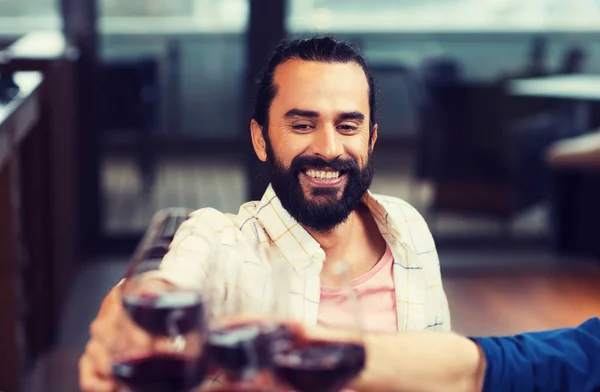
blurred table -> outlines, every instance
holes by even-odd
[[[549,148],[546,157],[555,174],[555,181],[553,211],[556,224],[557,248],[562,253],[585,255],[594,257],[600,260],[600,242],[598,238],[600,231],[598,224],[600,220],[600,207],[598,203],[600,199],[600,129],[587,134],[558,141]]]
[[[548,163],[552,166],[562,168],[594,170],[600,171],[600,130],[595,131],[575,138],[566,139],[558,141],[549,148],[546,158]]]
[[[550,165],[553,170],[554,183],[551,198],[552,218],[556,247],[560,253],[573,254],[591,254],[600,258],[600,250],[598,246],[596,224],[589,219],[600,217],[596,198],[600,196],[600,187],[595,184],[600,178],[596,172],[598,168],[593,166],[584,155],[590,153],[586,145],[596,139],[585,136],[593,131],[592,116],[592,104],[600,101],[600,75],[584,74],[570,74],[535,78],[517,79],[510,82],[507,88],[509,94],[514,96],[553,99],[562,103],[554,108],[561,113],[561,127],[560,138],[568,138],[562,143],[557,144],[549,151]],[[566,164],[566,161],[583,160],[583,164]]]
[[[572,134],[579,134],[587,131],[590,127],[590,103],[596,101],[600,101],[600,75],[580,74],[571,74],[567,75],[559,75],[535,78],[516,79],[510,82],[507,88],[509,94],[515,96],[556,99],[569,101],[574,104],[571,121]]]
[[[19,91],[12,99],[0,102],[0,214],[2,221],[0,228],[0,306],[2,313],[0,320],[0,345],[2,352],[0,356],[0,391],[19,391],[21,376],[24,372],[28,360],[27,335],[24,321],[26,298],[22,271],[27,261],[27,253],[23,245],[21,198],[22,182],[34,180],[22,178],[22,167],[21,163],[22,153],[21,147],[29,141],[30,136],[41,116],[41,89],[43,78],[39,72],[22,72],[8,76],[4,74],[3,78],[11,77]]]
[[[574,74],[562,75],[534,78],[518,79],[511,81],[508,87],[510,94],[518,96],[525,96],[568,99],[589,101],[600,100],[600,75]]]

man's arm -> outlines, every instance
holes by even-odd
[[[523,390],[564,391],[593,391],[600,390],[600,319],[595,318],[587,321],[578,327],[547,331],[520,334],[516,336],[473,338],[481,347],[487,358],[488,368],[485,379],[485,391]]]
[[[213,225],[223,225],[224,215],[218,211],[211,208],[204,208],[193,213],[190,218],[181,224],[169,248],[161,263],[160,272],[160,277],[178,287],[184,288],[203,289],[209,275],[214,261],[218,259],[220,242],[217,236],[216,230]]]
[[[423,238],[420,239],[421,243],[428,244],[424,247],[431,250],[417,255],[425,272],[426,290],[425,312],[428,325],[425,327],[430,331],[451,331],[451,318],[448,301],[444,288],[441,274],[440,263],[434,239],[424,218],[416,211],[415,212],[419,218],[415,220],[415,225],[419,225]]]
[[[469,339],[451,332],[435,332],[416,331],[412,332],[386,333],[366,332],[363,336],[366,353],[366,365],[362,372],[347,388],[362,392],[437,392],[441,391],[456,392],[481,391],[486,367],[485,357],[476,343]],[[306,340],[355,341],[356,335],[350,331],[294,323],[290,325]]]
[[[122,316],[124,311],[121,300],[120,286],[116,285],[106,296],[103,301],[96,319],[92,323],[90,327],[90,338],[85,351],[79,362],[79,382],[81,390],[87,392],[117,392],[118,386],[112,376],[112,360],[110,347],[116,334],[119,333],[117,326],[118,321]],[[131,328],[129,337],[131,341],[136,343],[139,347],[143,347],[149,344],[149,337],[144,333],[135,332],[135,328]]]
[[[418,392],[435,391],[462,392],[481,391],[486,367],[485,359],[476,343],[470,340],[450,332],[409,332],[394,334],[368,334],[364,340],[367,351],[367,364],[365,369],[350,387],[355,390],[367,392]]]
[[[510,391],[514,390],[531,391],[600,391],[600,319],[594,318],[577,327],[550,331],[526,333],[513,336],[497,337],[466,338],[452,333],[423,332],[403,333],[386,335],[368,334],[365,340],[367,351],[367,366],[352,387],[357,390],[374,392],[439,391]]]
[[[428,322],[427,331],[440,331],[451,332],[451,317],[448,300],[443,286],[437,251],[431,254],[423,256],[434,259],[428,264],[429,271],[427,271],[426,303],[425,308]]]

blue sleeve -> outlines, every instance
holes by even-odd
[[[592,318],[577,327],[549,331],[526,333],[513,336],[470,338],[479,344],[487,360],[487,367],[484,384],[484,391],[572,391],[583,392],[600,390],[600,318]]]

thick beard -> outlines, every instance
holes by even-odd
[[[288,169],[277,159],[269,142],[267,142],[267,162],[270,173],[272,186],[282,205],[295,220],[303,226],[319,232],[328,232],[347,220],[351,212],[356,209],[362,198],[371,185],[374,174],[370,148],[368,159],[365,165],[362,169],[358,166],[357,162],[351,159],[329,161],[316,157],[296,156]],[[347,177],[347,181],[340,198],[337,189],[321,188],[313,189],[312,196],[318,196],[322,199],[318,202],[307,199],[299,180],[299,174],[307,167],[317,168],[324,167],[343,171]]]

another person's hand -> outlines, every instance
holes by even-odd
[[[362,336],[367,354],[367,362],[363,371],[351,383],[348,388],[354,391],[382,392],[451,391],[470,392],[481,391],[486,367],[485,358],[476,343],[466,338],[450,332],[437,332],[416,331],[396,333],[366,333]],[[354,341],[357,336],[350,331],[298,324],[287,324],[302,337],[312,340]]]

